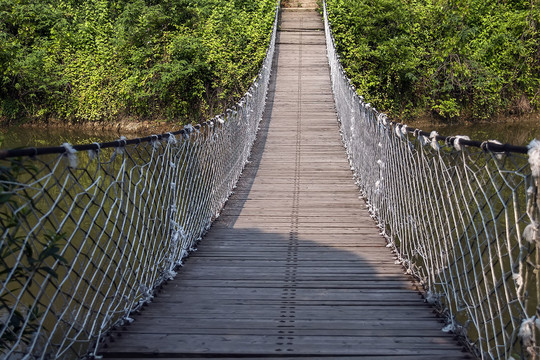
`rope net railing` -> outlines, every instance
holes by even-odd
[[[334,44],[325,3],[324,14],[327,48],[337,111],[343,140],[357,184],[372,214],[395,254],[396,263],[403,265],[407,273],[413,274],[423,287],[426,301],[436,306],[445,316],[447,322],[442,331],[456,333],[474,354],[483,359],[539,358],[539,334],[538,304],[540,286],[539,267],[539,211],[540,141],[533,141],[528,148],[503,144],[496,141],[476,142],[463,136],[445,137],[388,121],[386,115],[378,112],[359,96],[342,68]]]
[[[175,271],[216,218],[234,187],[247,161],[263,113],[274,53],[279,9],[277,5],[274,25],[265,59],[258,75],[246,94],[234,108],[204,124],[184,127],[181,131],[131,140],[122,139],[108,143],[4,151],[0,151],[0,222],[2,233],[0,241],[0,353],[2,358],[19,359],[39,359],[95,357],[104,336],[111,328],[131,322],[130,314],[152,299],[155,289],[165,281],[175,276]]]

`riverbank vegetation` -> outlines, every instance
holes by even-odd
[[[499,1],[465,0],[327,0],[330,20],[343,65],[358,91],[366,100],[394,117],[406,120],[421,117],[434,118],[445,121],[474,121],[491,119],[500,116],[515,115],[538,112],[540,105],[540,7],[535,0],[505,0]]]
[[[0,120],[11,122],[24,118],[42,122],[52,119],[67,121],[115,121],[127,118],[138,120],[151,120],[200,121],[234,103],[246,90],[257,73],[264,58],[274,18],[276,0],[22,0],[0,0]]]

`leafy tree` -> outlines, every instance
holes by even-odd
[[[165,119],[179,121],[200,121],[239,97],[246,89],[262,62],[269,38],[275,4],[274,0],[249,1],[203,0],[19,0],[0,0],[0,103],[0,120],[14,121],[23,118],[45,121],[50,118],[81,121],[115,120],[124,117],[139,119]]]
[[[539,109],[540,101],[540,38],[538,32],[540,11],[533,1],[509,1],[489,2],[481,0],[410,0],[405,2],[396,0],[328,0],[330,19],[344,67],[362,95],[376,106],[396,116],[404,118],[426,114],[448,120],[455,119],[477,120],[486,119],[498,114],[521,113]]]

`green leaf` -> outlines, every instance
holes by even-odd
[[[53,277],[53,278],[58,279],[58,275],[55,270],[49,267],[41,267],[37,270],[39,271],[43,271],[47,273]]]

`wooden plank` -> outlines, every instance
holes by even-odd
[[[283,266],[265,267],[265,272],[255,271],[250,271],[248,269],[257,270],[257,266],[241,266],[241,264],[235,263],[227,266],[217,265],[212,266],[212,262],[207,262],[204,267],[200,266],[197,267],[187,266],[183,269],[178,276],[187,279],[206,279],[210,278],[229,279],[237,279],[240,271],[245,272],[242,280],[253,279],[275,279],[286,272],[287,266]],[[322,281],[346,278],[353,278],[357,281],[370,281],[381,282],[367,267],[336,267],[328,267],[320,268],[298,266],[295,271],[297,280],[307,281],[312,280],[318,280]],[[385,277],[385,281],[390,281],[394,279],[401,281],[410,281],[409,277],[404,275],[399,268],[393,266],[384,269],[392,269],[392,271],[386,271]]]
[[[416,304],[409,304],[401,308],[401,316],[397,318],[388,317],[387,308],[368,305],[360,306],[353,305],[340,307],[334,311],[327,306],[313,305],[294,306],[292,312],[296,318],[310,319],[310,327],[316,329],[331,330],[324,328],[329,320],[335,322],[346,320],[351,321],[383,320],[404,321],[411,317],[422,319],[432,319],[432,314],[423,306]],[[183,322],[182,319],[205,320],[219,319],[218,323],[225,323],[228,319],[241,320],[248,320],[253,319],[274,321],[288,316],[291,312],[287,306],[272,304],[256,309],[247,309],[244,305],[234,304],[224,304],[215,302],[211,304],[205,303],[204,307],[188,310],[174,315],[166,315],[156,306],[150,306],[144,312],[146,318],[157,319],[163,324],[174,322],[178,327],[178,321]],[[136,331],[149,331],[139,326],[132,328]],[[439,324],[436,336],[443,326]],[[357,330],[370,330],[363,328],[357,328]],[[165,305],[165,301],[156,303]],[[172,299],[170,305],[175,304]]]
[[[230,354],[260,356],[264,354],[274,354],[289,350],[297,356],[326,355],[391,356],[430,354],[434,356],[451,352],[457,352],[456,345],[450,340],[441,340],[440,338],[403,336],[398,338],[381,336],[382,337],[320,336],[301,336],[290,339],[280,339],[279,333],[273,336],[213,334],[203,335],[153,334],[145,334],[127,333],[116,341],[126,343],[124,353],[139,353],[162,354],[166,356],[170,354],[183,354],[212,354],[212,356]],[[108,355],[115,355],[115,351],[111,350]],[[410,344],[405,349],[404,344]]]
[[[320,14],[307,12],[283,12],[281,31],[278,36],[277,64],[272,76],[266,109],[252,155],[236,188],[220,216],[174,280],[166,282],[157,292],[152,302],[133,315],[134,323],[114,331],[98,351],[106,357],[124,359],[164,358],[282,359],[461,359],[468,358],[452,336],[441,331],[444,325],[418,292],[419,287],[400,265],[394,265],[395,257],[360,199],[340,139],[332,95],[322,30]]]
[[[237,318],[227,320],[192,317],[146,317],[141,320],[140,324],[145,326],[125,326],[116,333],[147,333],[157,320],[161,323],[161,327],[165,333],[192,334],[223,334],[221,333],[263,335],[268,333],[269,326],[277,330],[277,334],[289,334],[315,336],[320,335],[338,336],[345,334],[352,336],[394,336],[398,337],[410,329],[410,321],[405,319],[392,319],[384,320],[376,319],[346,320],[340,319],[309,321],[296,320],[293,328],[279,327],[282,323],[278,320],[273,319]],[[420,336],[438,336],[443,323],[434,323],[431,318],[423,317],[414,322],[418,327],[414,333]]]
[[[327,360],[331,359],[348,360],[395,360],[396,356],[351,356],[329,355],[327,356],[310,356],[309,360]],[[436,354],[436,360],[449,360],[464,359],[466,355],[462,352],[454,352],[450,351],[443,354]],[[435,355],[416,355],[402,355],[398,358],[406,360],[433,360]],[[298,360],[299,357],[280,356],[274,357],[265,355],[264,360]],[[151,358],[155,358],[155,354],[149,354],[148,357],[139,357],[141,356],[127,358],[123,357],[115,357],[119,360],[139,360]],[[211,355],[209,358],[224,360],[238,360],[238,357],[227,357]],[[197,353],[197,357],[191,357],[182,355],[181,359],[186,360],[199,360],[204,357]],[[178,360],[178,356],[173,358],[160,356],[159,359],[164,360]],[[260,357],[251,357],[247,356],[241,358],[246,360],[261,359]],[[465,358],[472,359],[472,357],[467,357]]]

